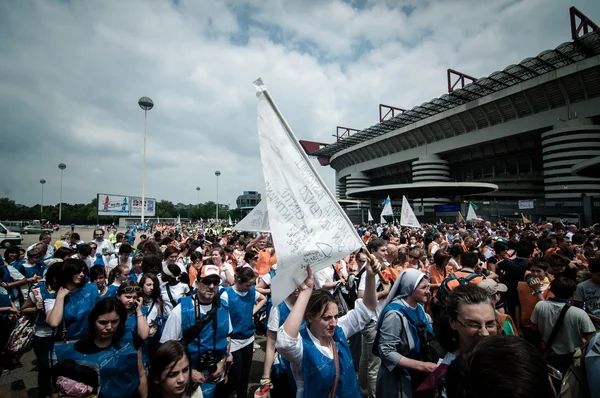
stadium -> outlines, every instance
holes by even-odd
[[[378,221],[382,202],[389,194],[396,213],[404,195],[411,201],[420,220],[455,222],[458,208],[465,214],[466,203],[472,200],[477,206],[479,216],[492,220],[498,218],[520,218],[522,212],[532,221],[564,219],[590,225],[600,212],[600,173],[600,31],[597,25],[573,6],[570,10],[572,40],[482,78],[476,78],[448,68],[448,93],[408,110],[380,103],[380,122],[361,131],[338,126],[336,142],[329,144],[301,140],[302,146],[309,155],[318,159],[321,165],[333,167],[336,174],[336,195],[354,221],[364,221],[367,208]]]

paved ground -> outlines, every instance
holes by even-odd
[[[35,356],[31,350],[23,355],[21,359],[22,367],[14,370],[7,374],[0,376],[0,398],[38,398],[37,389],[37,374],[35,366]],[[263,368],[264,358],[264,349],[266,344],[266,340],[264,336],[257,336],[256,342],[262,347],[255,350],[252,366],[250,381],[249,395],[251,398],[259,383]],[[89,227],[76,227],[76,231],[81,235],[82,240],[87,241],[92,239],[93,228]],[[25,248],[38,241],[38,235],[23,235],[24,239],[22,246]],[[64,233],[64,228],[53,234],[53,242],[60,237],[61,232]]]

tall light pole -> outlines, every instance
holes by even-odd
[[[196,187],[197,193],[197,203],[198,207],[200,203],[199,200],[199,193],[201,189],[200,187]]]
[[[221,172],[217,170],[216,172],[215,170],[215,175],[217,178],[217,193],[216,212],[216,220],[218,223],[219,217],[218,213],[219,203],[218,195],[219,187],[219,177],[221,174]]]
[[[60,192],[59,214],[59,221],[63,220],[62,219],[62,199],[63,179],[63,173],[65,168],[66,170],[66,164],[62,163],[61,162],[58,166],[58,167],[61,171],[61,175]]]
[[[141,203],[142,207],[141,212],[141,224],[144,225],[145,207],[145,192],[146,170],[146,134],[147,116],[147,112],[153,108],[154,104],[152,100],[148,97],[143,96],[138,100],[138,104],[140,108],[144,110],[144,118],[143,141],[142,171],[143,176],[142,179],[142,194]]]
[[[46,180],[44,179],[40,179],[41,189],[41,199],[40,216],[41,220],[43,217],[43,203],[44,189],[44,185],[46,182]]]

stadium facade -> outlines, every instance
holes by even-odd
[[[399,207],[403,194],[424,209],[423,220],[434,221],[441,217],[451,222],[455,215],[436,211],[436,205],[457,203],[464,207],[466,202],[473,201],[478,204],[479,213],[487,219],[520,217],[522,212],[534,219],[578,218],[585,223],[595,219],[600,202],[600,175],[596,174],[600,158],[600,32],[595,24],[576,9],[570,8],[573,40],[479,79],[448,69],[448,93],[408,110],[380,104],[380,122],[361,131],[338,127],[342,133],[336,142],[329,144],[300,141],[306,151],[323,165],[330,165],[336,171],[336,194],[356,221],[362,221],[366,207],[370,208],[376,218],[380,204],[388,194]],[[535,205],[519,208],[519,199]]]

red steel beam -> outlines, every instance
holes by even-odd
[[[458,84],[460,83],[460,88],[464,88],[465,84],[465,78],[473,82],[477,81],[477,78],[468,75],[458,71],[452,69],[448,69],[447,72],[448,89],[448,93],[452,93]],[[453,76],[456,76],[457,78],[453,83],[452,79]]]
[[[336,137],[337,141],[339,141],[349,137],[352,133],[357,133],[361,130],[341,126],[337,126],[336,129],[336,134],[332,136]]]
[[[318,142],[302,140],[299,140],[299,142],[302,147],[308,156],[309,155],[310,155],[317,150],[323,147],[328,145],[329,144]],[[325,157],[317,157],[317,159],[322,166],[326,166],[329,165],[329,159]]]
[[[402,113],[406,111],[406,109],[395,107],[388,105],[383,104],[379,104],[379,114],[380,122],[383,122],[391,113],[391,117],[393,117],[396,115],[396,111]],[[383,112],[384,110],[388,111],[384,114]]]
[[[575,40],[591,31],[596,31],[600,30],[600,27],[574,6],[569,9],[570,13],[571,31],[572,35],[572,39]]]

